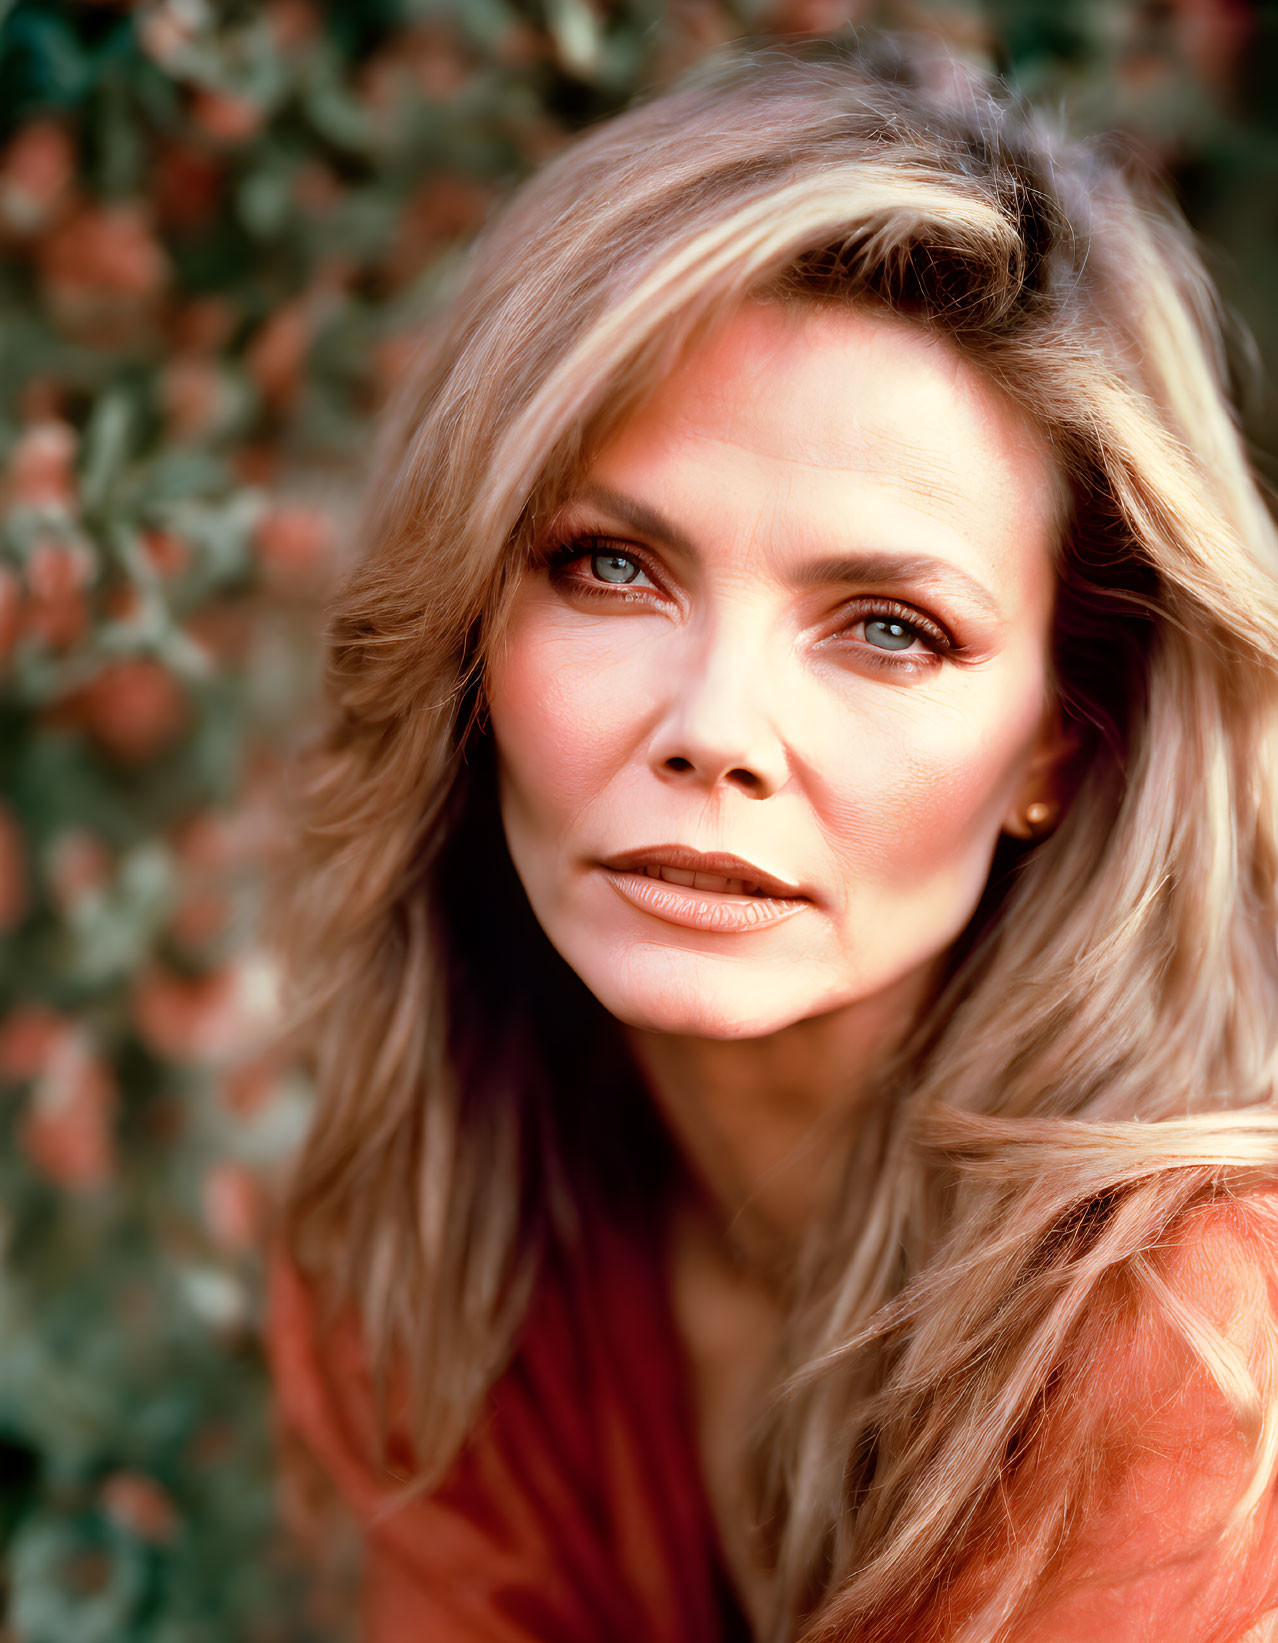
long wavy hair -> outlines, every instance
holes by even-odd
[[[420,1488],[442,1477],[514,1347],[539,1263],[601,1177],[653,1194],[660,1166],[644,1095],[628,1081],[618,1033],[536,928],[503,847],[483,705],[484,662],[546,524],[605,439],[707,326],[745,299],[884,305],[954,342],[1050,440],[1070,500],[1060,551],[1054,670],[1063,713],[1078,743],[1067,808],[1053,836],[1028,848],[1007,841],[939,999],[883,1074],[833,1206],[793,1261],[775,1389],[756,1432],[757,1511],[777,1574],[774,1639],[991,1639],[1042,1590],[1059,1537],[1081,1509],[1086,1465],[1039,1469],[1032,1524],[1007,1545],[1001,1503],[1051,1397],[1117,1300],[1176,1312],[1155,1256],[1195,1207],[1272,1176],[1278,1166],[1275,743],[1278,697],[1278,559],[1274,532],[1229,408],[1216,302],[1186,229],[1165,197],[1106,144],[1067,142],[1003,88],[908,40],[850,35],[831,42],[736,47],[586,135],[512,195],[483,230],[381,428],[351,576],[335,602],[327,637],[328,712],[298,784],[304,817],[281,930],[293,1025],[314,1075],[318,1107],[289,1188],[284,1228],[291,1253],[332,1305],[356,1304],[379,1374],[395,1356],[409,1371]],[[1274,1470],[1273,1405],[1218,1335],[1177,1315],[1254,1445],[1254,1494]],[[976,1548],[992,1574],[960,1618],[955,1573]]]

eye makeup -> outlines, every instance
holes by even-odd
[[[854,642],[858,648],[873,653],[873,664],[921,671],[950,658],[958,649],[948,632],[936,621],[913,606],[890,597],[867,595],[849,600],[840,614],[840,625],[825,643],[831,646]],[[854,636],[857,628],[865,630],[859,639]],[[923,646],[922,650],[911,648],[916,644]]]
[[[867,594],[846,601],[839,613],[839,626],[822,642],[823,646],[848,646],[869,666],[916,675],[961,652],[946,628],[918,608],[893,597]],[[632,605],[670,597],[648,555],[632,544],[599,533],[583,532],[550,544],[537,561],[556,587],[569,596]],[[864,630],[860,638],[854,633],[858,626]]]
[[[565,540],[553,541],[539,559],[539,564],[555,587],[589,598],[599,596],[610,598],[656,593],[669,597],[661,576],[649,556],[629,542],[620,541],[603,534],[582,533]],[[608,565],[620,573],[626,565],[634,568],[634,575],[609,574]],[[587,574],[578,574],[577,569],[585,563]]]

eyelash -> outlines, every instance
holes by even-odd
[[[614,584],[579,582],[566,576],[567,569],[574,563],[593,554],[610,550],[634,562],[659,587],[660,579],[644,555],[630,545],[604,536],[584,534],[553,546],[543,562],[552,580],[559,582],[573,580],[579,591],[611,597],[628,594],[631,590],[628,584],[620,583]],[[634,589],[635,594],[652,590]]]
[[[957,655],[960,648],[940,625],[917,610],[890,597],[861,596],[847,601],[844,613],[851,618],[849,623],[882,618],[909,628],[928,648],[928,654],[890,652],[860,640],[863,652],[871,655],[876,666],[916,673]],[[612,600],[620,597],[632,603],[653,590],[645,588],[630,590],[628,583],[609,584],[568,577],[568,568],[592,554],[612,550],[635,563],[659,588],[661,578],[641,551],[632,545],[600,535],[583,534],[554,545],[540,562],[554,583],[561,585],[571,582],[575,593]],[[831,638],[842,638],[842,629]]]

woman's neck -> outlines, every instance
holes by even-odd
[[[691,1172],[721,1222],[726,1239],[748,1258],[752,1250],[766,1263],[784,1246],[792,1247],[828,1203],[876,1070],[916,1021],[934,980],[930,969],[885,994],[792,1025],[760,1039],[721,1040],[626,1029],[626,1041],[643,1078]]]

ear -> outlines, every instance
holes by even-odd
[[[1058,701],[1054,697],[1044,712],[1039,734],[1003,822],[1003,833],[1025,841],[1041,838],[1054,829],[1067,799],[1066,773],[1071,759],[1078,749],[1078,737],[1065,726]]]

